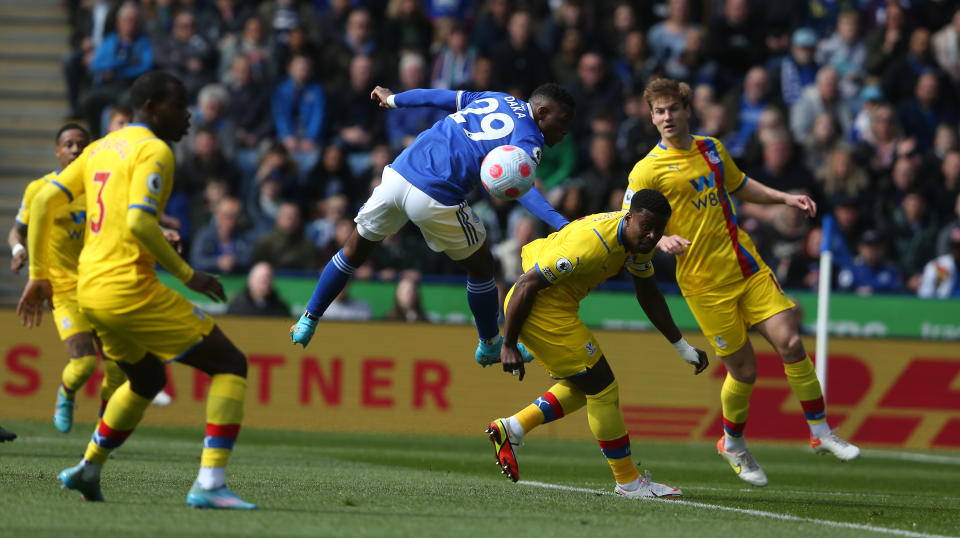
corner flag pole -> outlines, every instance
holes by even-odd
[[[818,292],[816,335],[816,373],[822,389],[824,401],[827,397],[828,344],[830,286],[832,279],[832,267],[833,263],[832,240],[834,232],[835,221],[833,215],[825,215],[822,222],[822,236],[820,248],[820,258]]]

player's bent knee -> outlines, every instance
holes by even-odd
[[[795,333],[788,338],[788,339],[782,347],[778,351],[784,362],[791,363],[799,361],[804,359],[806,355],[805,349],[799,334]]]
[[[118,363],[120,367],[124,372],[129,380],[131,390],[138,395],[144,398],[152,399],[163,389],[167,382],[166,371],[163,363],[159,359],[149,354],[135,364],[125,363]]]

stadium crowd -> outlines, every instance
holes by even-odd
[[[567,0],[240,0],[83,0],[71,9],[73,52],[63,61],[73,115],[85,119],[96,137],[105,133],[110,110],[122,104],[135,77],[156,67],[178,75],[189,92],[193,115],[190,133],[175,148],[179,170],[165,220],[179,227],[192,266],[205,271],[244,274],[261,261],[280,271],[314,271],[326,264],[352,231],[351,220],[392,158],[445,113],[430,108],[381,110],[369,95],[377,83],[398,92],[418,87],[504,91],[525,99],[538,84],[556,80],[573,95],[579,108],[569,137],[546,151],[537,172],[539,188],[568,219],[621,207],[628,171],[660,140],[641,92],[648,81],[664,75],[691,85],[694,133],[720,138],[746,174],[780,190],[809,192],[821,209],[814,221],[785,206],[739,205],[740,221],[782,283],[791,289],[816,287],[822,215],[833,215],[837,224],[835,289],[859,293],[918,292],[925,296],[960,296],[960,148],[957,129],[960,98],[960,7],[956,1],[914,0],[783,1],[727,0],[677,0],[642,2]],[[476,193],[470,203],[483,220],[504,280],[517,279],[520,246],[550,231],[518,205]],[[429,250],[410,225],[388,239],[356,274],[357,278],[408,279],[411,274],[461,274],[457,265]],[[673,281],[670,256],[656,257],[659,279]]]

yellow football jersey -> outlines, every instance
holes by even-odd
[[[646,188],[658,190],[666,197],[672,207],[672,215],[665,229],[665,235],[678,235],[692,242],[685,253],[677,257],[676,276],[683,295],[692,295],[751,276],[766,267],[750,238],[738,225],[736,212],[729,195],[741,188],[748,179],[739,169],[721,143],[712,137],[694,136],[691,148],[685,151],[668,148],[660,143],[635,165],[629,176],[629,182],[624,201],[624,209],[629,207],[633,193]]]
[[[559,231],[529,243],[521,249],[523,272],[536,268],[540,276],[552,286],[538,293],[538,299],[562,303],[579,303],[594,288],[625,268],[633,275],[644,278],[652,277],[654,273],[651,261],[654,251],[646,253],[636,253],[626,250],[621,239],[621,231],[626,211],[620,211],[586,216],[570,223]]]
[[[72,200],[85,192],[88,227],[84,247],[79,259],[78,276],[78,300],[82,307],[131,310],[146,302],[158,290],[159,284],[154,267],[155,259],[130,232],[127,225],[127,212],[131,210],[162,214],[173,187],[174,156],[167,143],[157,138],[144,124],[132,124],[88,145],[80,156],[53,180]]]
[[[53,218],[53,225],[49,237],[50,251],[49,262],[49,277],[55,297],[73,296],[77,285],[77,272],[78,258],[82,250],[85,225],[85,200],[81,194],[70,203],[57,209]],[[32,181],[26,188],[21,205],[16,217],[17,224],[28,226],[30,206],[35,195],[44,186],[58,177],[58,172],[52,172],[41,178]]]

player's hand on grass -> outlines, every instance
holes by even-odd
[[[815,202],[808,195],[796,194],[787,194],[784,200],[784,203],[789,206],[802,210],[809,218],[815,217],[817,212],[817,207]]]
[[[52,295],[52,289],[49,280],[36,280],[30,279],[25,287],[17,306],[17,315],[21,317],[22,323],[26,327],[31,328],[40,324],[42,317],[44,302],[50,303]]]
[[[516,345],[508,345],[504,343],[501,348],[501,360],[503,371],[519,377],[519,380],[522,381],[525,375],[524,361]]]
[[[388,99],[393,93],[390,89],[379,86],[376,86],[372,92],[370,96],[371,100],[378,101],[379,106],[382,108],[392,108],[388,103]]]
[[[705,351],[699,349],[689,345],[682,336],[681,339],[673,343],[673,345],[680,356],[685,362],[695,367],[695,376],[704,371],[709,365],[708,357]]]
[[[657,245],[660,250],[668,254],[676,256],[684,254],[686,249],[691,245],[690,241],[678,235],[673,235],[669,236],[663,235]]]
[[[217,302],[226,302],[226,296],[222,285],[216,277],[199,270],[195,270],[193,277],[185,285],[192,290],[202,294]]]
[[[317,320],[309,318],[305,312],[301,317],[290,329],[290,334],[293,344],[300,344],[305,348],[310,341],[316,328]]]

